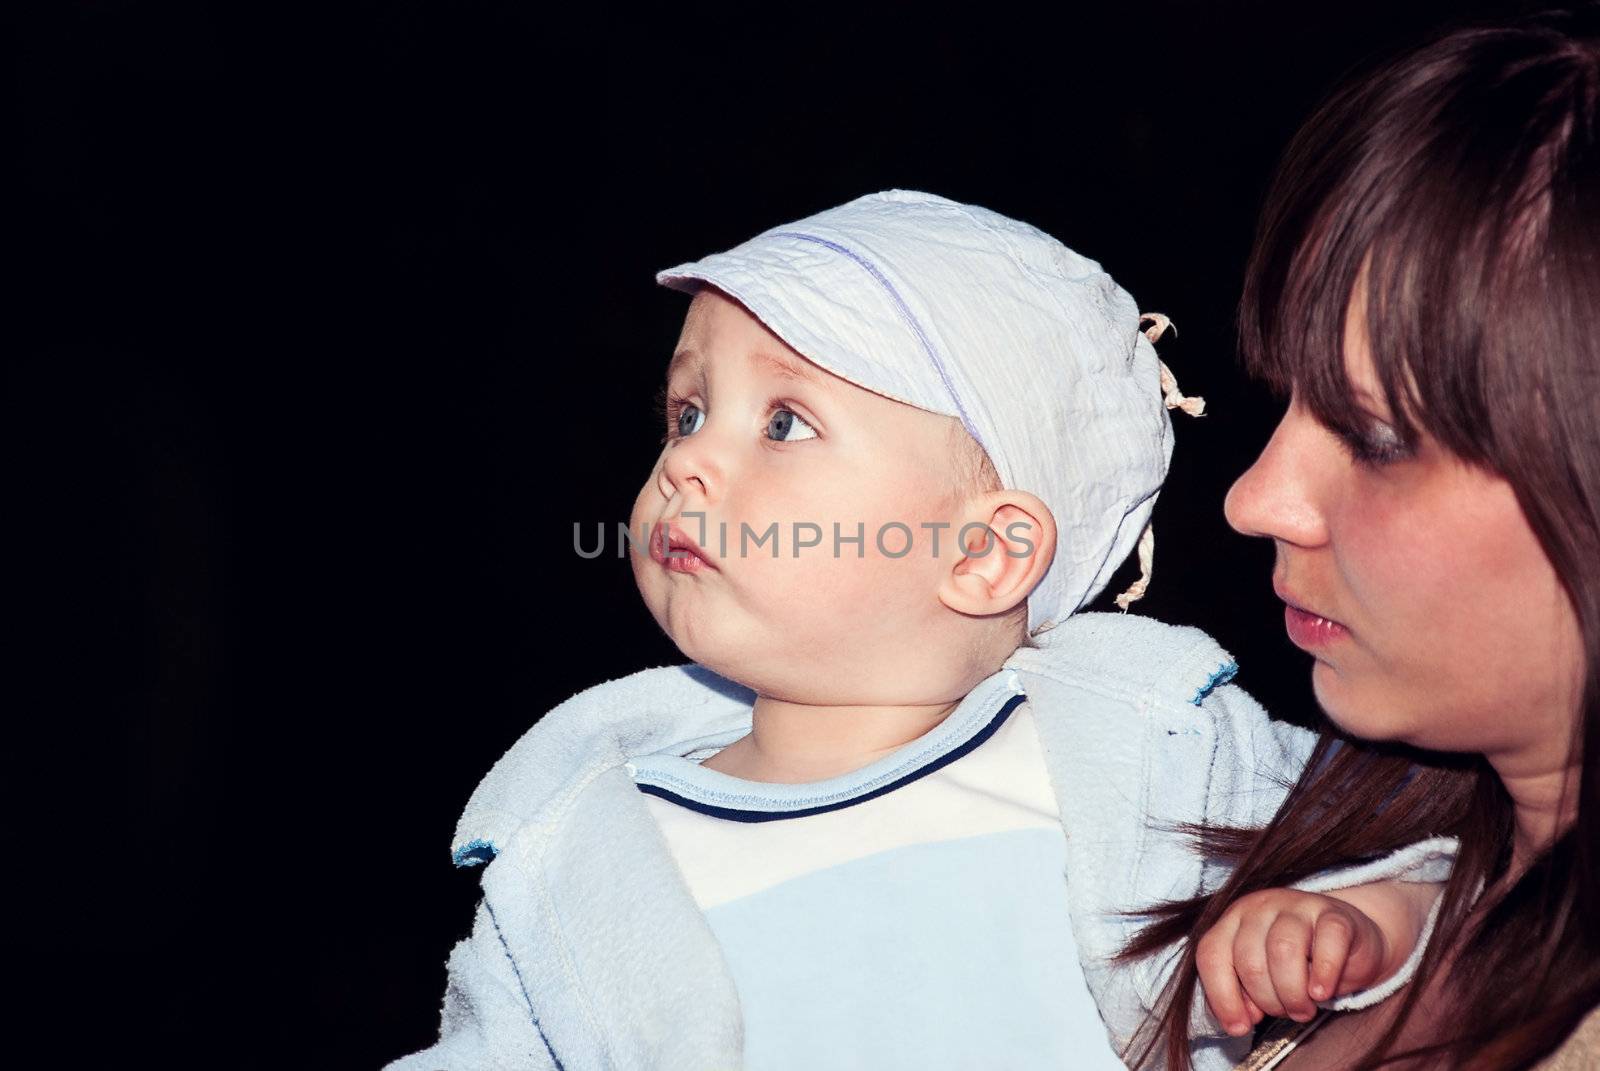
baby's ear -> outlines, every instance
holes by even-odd
[[[975,495],[952,544],[941,544],[940,555],[948,554],[948,568],[941,573],[939,600],[956,611],[975,616],[990,616],[1004,613],[1025,601],[1048,569],[1055,553],[1056,527],[1052,513],[1038,497],[1024,491],[1007,489]]]

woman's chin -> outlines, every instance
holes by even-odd
[[[1375,742],[1400,741],[1404,724],[1396,718],[1393,704],[1341,674],[1329,664],[1320,660],[1315,663],[1312,674],[1313,690],[1317,703],[1330,722],[1344,732],[1360,739]]]

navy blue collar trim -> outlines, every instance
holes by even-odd
[[[1020,703],[1027,698],[1025,694],[1019,693],[1011,696],[992,719],[966,742],[900,778],[861,795],[832,803],[787,811],[759,811],[717,806],[691,799],[655,784],[638,783],[639,791],[660,797],[681,806],[713,817],[744,822],[760,822],[803,817],[850,807],[890,792],[936,771],[975,749],[996,732]]]

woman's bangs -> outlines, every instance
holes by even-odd
[[[1501,259],[1511,223],[1503,207],[1472,193],[1488,186],[1484,176],[1463,182],[1403,165],[1380,171],[1369,157],[1343,171],[1331,160],[1319,162],[1329,172],[1301,174],[1297,192],[1281,203],[1278,225],[1265,231],[1248,275],[1240,314],[1241,346],[1247,369],[1282,394],[1290,393],[1323,424],[1348,439],[1365,439],[1380,407],[1400,439],[1412,442],[1422,430],[1462,457],[1481,461],[1485,414],[1482,356],[1496,326],[1485,319],[1487,310],[1500,307],[1523,285],[1515,273],[1483,271]],[[1347,320],[1353,315],[1361,322],[1371,363],[1371,384],[1353,383],[1346,345]]]
[[[1276,248],[1269,244],[1261,248],[1241,305],[1241,348],[1247,372],[1265,382],[1282,399],[1291,395],[1325,426],[1347,437],[1361,437],[1370,419],[1350,379],[1345,352],[1345,325],[1355,287],[1364,281],[1363,267],[1371,246],[1358,243],[1350,227],[1337,225],[1339,206],[1325,202],[1295,214],[1306,220],[1305,239]],[[1380,383],[1406,382],[1403,368],[1392,375],[1383,367],[1383,357],[1396,351],[1382,340],[1394,332],[1382,316],[1368,320],[1367,331]],[[1292,231],[1285,227],[1266,238],[1269,243]],[[1385,256],[1389,271],[1399,266]],[[1414,409],[1408,404],[1397,413]]]

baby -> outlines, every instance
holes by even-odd
[[[1231,682],[1235,662],[1202,632],[1127,615],[1081,613],[1137,546],[1143,575],[1118,603],[1136,599],[1150,578],[1150,515],[1173,449],[1168,406],[1193,410],[1159,362],[1135,304],[1099,267],[1030,225],[933,195],[894,190],[860,198],[657,277],[694,295],[666,375],[663,450],[634,504],[627,538],[638,587],[654,618],[693,664],[649,669],[587,689],[547,713],[489,772],[459,821],[455,863],[486,864],[475,927],[451,954],[439,1042],[390,1068],[1113,1068],[1153,1005],[1171,960],[1116,961],[1144,906],[1214,888],[1225,874],[1174,828],[1180,822],[1264,825],[1311,749],[1312,734],[1272,720]],[[1287,897],[1261,897],[1229,922],[1233,955],[1285,917],[1317,973],[1276,968],[1284,1011],[1369,1004],[1404,984],[1422,944],[1431,889],[1448,871],[1450,845],[1429,842],[1350,871],[1316,876]],[[1229,998],[1229,1022],[1196,1021],[1196,1067],[1227,1068],[1250,1046],[1242,1035],[1261,1009]]]

